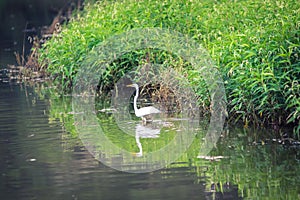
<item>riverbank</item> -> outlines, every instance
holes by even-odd
[[[178,31],[189,36],[207,49],[222,75],[225,85],[228,102],[229,122],[234,123],[242,122],[246,128],[248,125],[263,126],[269,126],[274,128],[285,127],[293,128],[294,136],[299,136],[300,126],[300,66],[299,57],[300,49],[299,12],[300,6],[293,0],[283,2],[269,0],[263,1],[253,0],[244,2],[210,1],[169,1],[159,2],[126,0],[121,2],[102,1],[92,5],[87,5],[83,11],[76,14],[76,18],[72,18],[68,24],[61,27],[62,31],[43,44],[42,48],[38,50],[38,64],[52,79],[55,86],[66,92],[70,91],[78,70],[88,54],[95,46],[111,36],[136,28],[156,27]],[[179,59],[167,52],[159,51],[151,51],[147,49],[127,54],[116,60],[107,69],[106,76],[101,77],[100,84],[106,87],[99,87],[107,91],[113,86],[114,82],[136,66],[146,61],[153,63],[165,63],[186,76],[199,96],[199,100],[204,109],[209,109],[209,100],[207,96],[207,88],[202,77],[197,76],[197,73],[189,68],[190,64]]]

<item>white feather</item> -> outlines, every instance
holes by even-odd
[[[146,120],[146,117],[152,114],[162,113],[161,112],[161,111],[156,108],[152,106],[143,107],[141,108],[137,108],[137,101],[139,93],[139,88],[137,84],[132,84],[130,85],[126,85],[129,87],[134,87],[136,90],[136,94],[134,98],[134,108],[135,114],[137,117],[141,117],[144,120]]]

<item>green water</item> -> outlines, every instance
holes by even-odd
[[[219,141],[216,147],[211,152],[211,156],[225,156],[219,161],[213,161],[197,158],[201,136],[196,138],[190,149],[186,152],[175,162],[154,172],[137,174],[122,172],[108,167],[93,157],[83,144],[75,130],[72,109],[72,102],[70,97],[59,98],[26,86],[9,83],[1,83],[0,106],[0,195],[0,199],[299,199],[300,195],[300,156],[299,147],[289,147],[280,145],[276,142],[254,145],[254,141],[260,142],[260,138],[266,138],[268,132],[260,130],[229,129]],[[98,118],[106,121],[104,132],[116,145],[134,152],[138,152],[135,137],[125,134],[121,137],[122,131],[116,125],[111,114],[99,114]],[[167,132],[165,128],[157,138],[148,138],[141,139],[145,153],[152,150],[150,145],[155,144],[159,146],[169,142],[174,137],[174,133]]]

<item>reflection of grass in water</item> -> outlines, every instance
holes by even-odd
[[[146,152],[153,152],[159,150],[170,143],[170,141],[172,141],[177,133],[176,132],[175,130],[170,130],[170,128],[162,128],[160,134],[158,138],[141,138],[141,142],[143,146],[143,151]],[[169,130],[168,132],[166,131]]]
[[[167,168],[187,167],[196,166],[190,170],[197,174],[198,178],[195,182],[202,184],[203,179],[207,177],[206,188],[209,192],[211,183],[220,183],[221,186],[228,182],[238,187],[240,196],[250,199],[264,198],[267,199],[298,199],[299,195],[299,166],[299,162],[293,153],[294,149],[287,149],[283,146],[277,144],[267,145],[249,145],[249,141],[254,131],[257,135],[257,130],[250,131],[247,129],[237,130],[228,131],[230,134],[220,139],[214,150],[209,154],[216,156],[221,155],[230,157],[217,162],[208,161],[196,158],[199,152],[199,147],[205,134],[200,132],[187,151],[174,163],[169,165]],[[69,138],[76,138],[78,135],[73,125],[74,121],[72,113],[71,98],[67,97],[60,98],[51,96],[49,101],[50,105],[49,112],[49,122],[50,124],[58,120],[62,123],[66,132],[62,141],[68,147],[64,150],[73,150],[78,144],[79,140],[72,140]],[[134,137],[123,132],[119,129],[111,114],[105,114],[101,113],[98,116],[106,136],[118,146],[132,152],[138,151]],[[162,147],[174,138],[176,132],[166,132],[167,128],[163,128],[159,138],[155,139],[141,139],[144,151],[149,152]],[[224,191],[223,187],[217,188],[216,191]],[[53,162],[59,162],[62,160],[53,160]],[[51,159],[48,154],[47,160]],[[267,133],[262,133],[259,135],[264,135]]]
[[[222,192],[227,189],[222,187],[223,184],[230,183],[230,185],[237,185],[239,191],[239,195],[248,199],[299,199],[299,192],[300,176],[298,172],[300,167],[299,162],[296,158],[294,150],[279,144],[271,142],[267,144],[253,145],[254,140],[249,137],[251,135],[255,132],[259,140],[267,134],[274,135],[269,129],[264,131],[255,129],[232,128],[226,136],[220,139],[216,147],[210,154],[215,156],[220,155],[228,157],[218,162],[214,162],[197,158],[194,163],[197,169],[197,173],[198,177],[206,176],[209,183],[220,183],[219,187],[216,187],[216,191]],[[207,184],[207,190],[210,191],[210,184]]]
[[[138,152],[139,150],[137,146],[136,141],[135,135],[130,135],[121,130],[118,126],[111,114],[99,113],[98,117],[100,121],[103,132],[112,143],[125,150],[132,152]],[[143,151],[144,152],[153,152],[159,150],[165,146],[172,141],[177,133],[176,130],[172,130],[173,128],[174,127],[168,128],[163,127],[160,132],[159,137],[155,138],[140,138],[140,142],[142,143]],[[132,123],[132,126],[135,127],[137,123]]]
[[[139,150],[136,143],[135,135],[134,131],[138,121],[133,122],[130,128],[133,131],[129,134],[125,133],[119,126],[114,117],[112,113],[104,113],[100,112],[97,116],[98,118],[104,133],[108,139],[112,141],[115,145],[121,148],[130,152],[138,152]],[[174,139],[177,134],[182,134],[176,131],[181,128],[178,128],[181,122],[179,121],[171,121],[175,125],[168,127],[162,127],[158,138],[140,138],[141,144],[142,142],[143,152],[146,153],[157,151],[163,148],[167,145]],[[201,142],[201,138],[203,138],[209,122],[209,118],[201,119],[200,126],[201,130],[197,131],[197,136],[188,149],[177,161],[180,162],[185,162],[185,163],[193,161],[197,156],[199,152]],[[106,99],[97,99],[96,104],[96,110],[100,110],[110,108],[110,100]],[[137,120],[141,119],[134,116],[136,115],[132,114],[132,119]],[[179,113],[176,117],[181,118]],[[195,137],[193,134],[191,137]]]

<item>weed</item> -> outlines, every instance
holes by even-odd
[[[229,121],[243,121],[245,125],[252,123],[256,125],[285,125],[289,124],[295,128],[295,133],[299,134],[300,126],[300,88],[299,84],[300,78],[300,66],[299,62],[300,50],[300,23],[300,4],[295,0],[279,1],[271,0],[227,1],[223,0],[219,1],[204,0],[200,1],[181,1],[177,0],[157,1],[144,0],[140,1],[131,0],[115,1],[104,0],[91,5],[86,5],[85,10],[77,15],[76,19],[72,20],[62,27],[62,32],[44,44],[39,53],[40,62],[54,78],[56,84],[65,90],[71,87],[75,76],[82,62],[93,47],[110,36],[135,28],[156,27],[171,29],[188,35],[208,49],[211,56],[215,61],[224,79],[228,101],[229,115]],[[163,61],[179,71],[187,78],[197,93],[201,102],[205,106],[209,105],[210,100],[207,96],[207,89],[200,75],[177,58],[167,52],[152,50],[142,50],[124,55],[109,66],[106,70],[105,76],[101,77],[100,85],[102,90],[109,90],[115,81],[127,72],[137,66],[140,61],[149,57],[151,62],[159,63]]]

